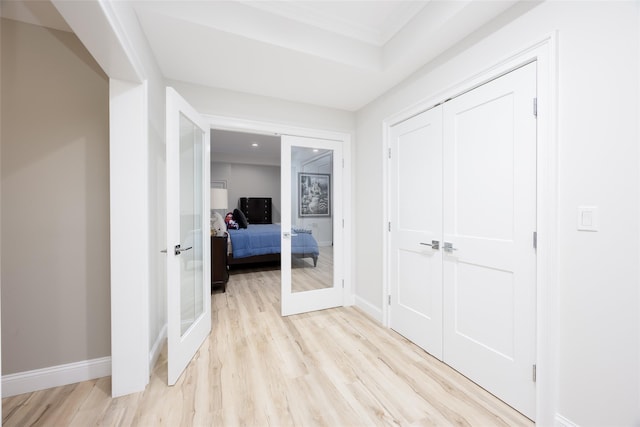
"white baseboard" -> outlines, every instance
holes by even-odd
[[[111,356],[101,358],[67,364],[2,376],[2,396],[3,398],[36,391],[99,378],[111,375]]]
[[[154,343],[150,351],[149,356],[149,372],[152,372],[162,350],[162,348],[167,337],[167,324],[165,324],[161,330]]]
[[[579,427],[579,426],[571,421],[564,417],[559,414],[555,414],[555,426],[558,427]]]
[[[381,324],[383,323],[383,315],[382,310],[375,306],[369,302],[361,298],[362,297],[355,296],[355,305],[367,314],[376,320]]]

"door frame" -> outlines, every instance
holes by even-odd
[[[354,269],[352,268],[353,250],[352,242],[355,237],[355,231],[353,226],[352,189],[352,138],[351,134],[344,132],[323,130],[279,123],[215,115],[200,114],[209,125],[211,129],[273,135],[277,136],[286,135],[317,139],[323,139],[342,142],[343,169],[342,205],[343,209],[344,230],[343,235],[343,271],[344,275],[343,306],[355,305],[354,284]],[[214,160],[212,155],[210,161]]]
[[[383,325],[389,327],[389,312],[388,297],[390,293],[390,240],[388,230],[390,215],[389,176],[389,152],[391,140],[391,127],[451,98],[462,94],[528,63],[537,62],[537,212],[537,230],[538,234],[536,276],[536,361],[537,368],[536,389],[536,422],[542,425],[552,425],[557,408],[557,392],[556,381],[558,369],[558,362],[555,356],[558,340],[557,334],[558,316],[557,302],[559,297],[557,289],[558,277],[556,250],[558,237],[557,228],[558,209],[557,198],[558,170],[557,149],[557,87],[558,83],[557,34],[552,33],[497,62],[493,66],[483,69],[403,110],[386,118],[383,122],[382,166],[383,176],[383,222],[380,227],[383,238],[383,282],[381,300]]]

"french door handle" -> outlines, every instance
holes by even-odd
[[[181,254],[181,253],[189,250],[193,248],[194,247],[181,248],[181,245],[176,245],[174,249],[174,253],[176,256]]]
[[[435,250],[439,250],[440,248],[439,246],[440,242],[436,240],[432,240],[431,244],[422,242],[420,242],[420,245],[429,246],[433,249]]]

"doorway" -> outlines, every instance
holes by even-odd
[[[211,134],[212,160],[211,175],[212,185],[227,187],[229,196],[227,213],[238,207],[240,199],[247,201],[246,206],[250,206],[256,199],[267,200],[270,207],[270,222],[282,229],[282,258],[271,258],[271,269],[281,270],[283,284],[289,282],[291,288],[282,287],[292,298],[282,297],[283,307],[289,304],[298,304],[297,308],[286,313],[303,312],[353,303],[350,275],[344,273],[343,266],[350,261],[350,233],[342,232],[350,222],[351,206],[342,202],[349,197],[351,186],[349,161],[350,137],[345,134],[251,122],[238,126],[236,121],[222,118],[210,118],[212,129]],[[230,253],[232,277],[243,270],[236,270],[240,260]],[[223,149],[215,138],[230,137],[236,141]],[[244,189],[238,192],[235,183],[245,180]],[[287,161],[287,171],[280,169],[281,162]],[[312,245],[299,240],[311,237]],[[270,187],[258,194],[257,188]],[[238,179],[240,171],[247,176]],[[284,146],[289,149],[284,157]],[[262,179],[256,174],[267,174]],[[237,152],[242,145],[244,153]],[[333,294],[329,299],[323,294]],[[287,145],[285,141],[296,141]]]

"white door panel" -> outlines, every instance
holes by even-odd
[[[208,180],[208,166],[209,162],[207,146],[209,139],[208,127],[194,109],[172,88],[167,88],[166,95],[167,159],[167,285],[168,329],[168,385],[174,385],[211,330],[210,268],[209,263],[209,189],[204,186]]]
[[[342,142],[284,135],[281,141],[281,275],[282,279],[281,298],[281,311],[283,316],[342,306],[344,302],[342,262],[343,257],[342,198]],[[304,234],[311,234],[318,244],[318,255],[313,253],[314,249],[308,246],[302,249]]]
[[[442,252],[430,246],[435,241],[441,244],[442,226],[442,153],[441,108],[437,107],[393,127],[391,138],[391,179],[390,184],[391,206],[390,210],[391,230],[391,249],[390,272],[391,300],[390,327],[438,358],[442,359]]]
[[[536,128],[533,106],[535,95],[535,62],[521,68],[445,103],[443,107],[444,161],[444,240],[456,250],[444,251],[443,263],[444,305],[444,361],[531,418],[535,412],[535,390],[532,375],[535,352],[535,250],[533,246],[533,233],[536,228]]]
[[[442,360],[532,419],[535,413],[535,386],[532,376],[535,359],[535,250],[533,246],[533,233],[536,227],[536,124],[533,109],[536,87],[536,64],[532,63],[399,124],[391,128],[390,193],[390,327]],[[439,251],[427,246],[432,240],[440,242]]]

